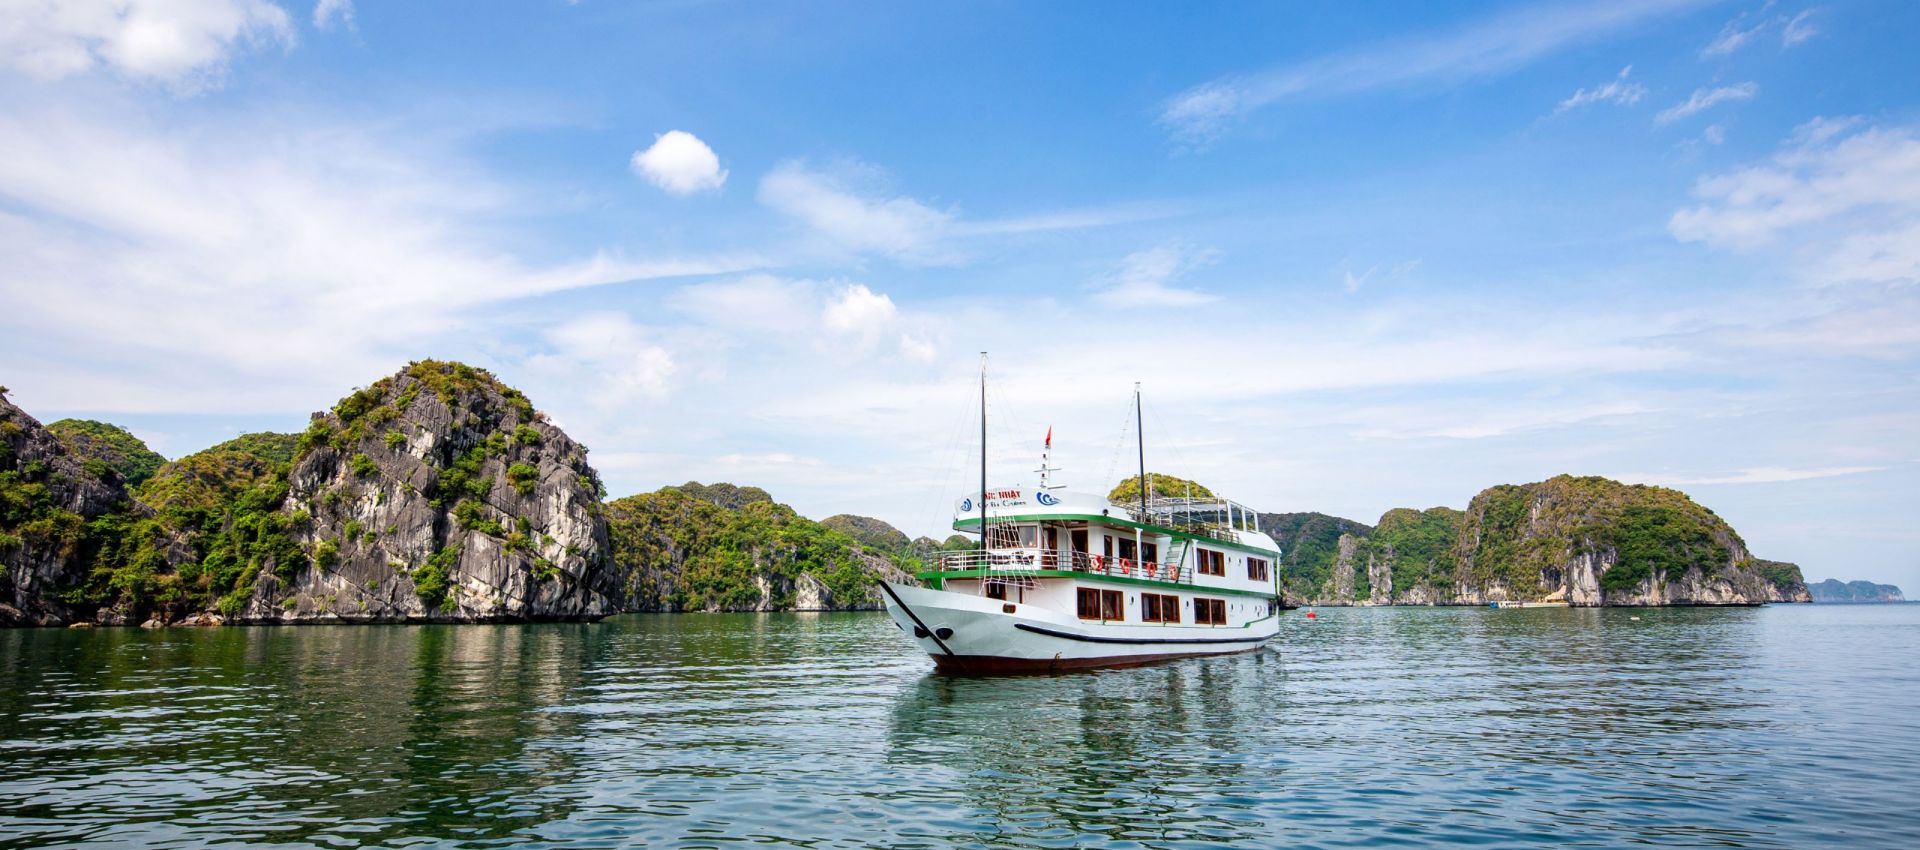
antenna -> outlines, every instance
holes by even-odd
[[[1040,466],[1037,470],[1040,482],[1039,489],[1044,490],[1060,489],[1063,485],[1051,483],[1051,474],[1061,470],[1050,466],[1050,458],[1052,429],[1050,425],[1044,442]]]

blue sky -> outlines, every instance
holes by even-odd
[[[991,350],[995,479],[1027,479],[1049,425],[1067,484],[1101,491],[1127,470],[1122,429],[1134,380],[1146,386],[1149,465],[1199,478],[1265,510],[1320,510],[1368,521],[1394,506],[1462,505],[1482,487],[1569,472],[1681,487],[1729,519],[1759,556],[1799,561],[1810,576],[1920,583],[1920,94],[1920,8],[1909,3],[1193,4],[277,3],[255,0],[0,5],[0,383],[42,420],[78,415],[124,423],[172,457],[250,429],[299,430],[308,413],[418,357],[457,358],[495,369],[585,443],[616,496],[691,479],[759,484],[807,514],[870,513],[916,533],[937,533],[969,474],[972,375]]]

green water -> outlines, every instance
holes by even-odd
[[[0,631],[0,848],[67,846],[558,847],[796,845],[814,846],[1325,847],[1451,844],[1486,846],[1913,846],[1920,776],[1920,606],[1782,607],[1728,610],[1326,610],[1315,623],[1293,614],[1272,651],[1128,670],[1017,679],[941,678],[880,614],[625,616],[594,625]]]

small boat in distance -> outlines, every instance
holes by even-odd
[[[1277,633],[1279,605],[1275,571],[1280,549],[1261,529],[1256,512],[1220,498],[1161,498],[1149,486],[1141,443],[1140,497],[1137,504],[1119,505],[1102,496],[1070,492],[1050,485],[1047,454],[1043,451],[1038,488],[986,486],[984,363],[983,355],[981,488],[956,500],[953,529],[980,535],[977,549],[945,552],[919,576],[925,587],[883,582],[887,612],[942,671],[966,673],[1018,673],[1132,665],[1188,657],[1257,650]],[[1139,390],[1135,388],[1135,423],[1140,423]]]

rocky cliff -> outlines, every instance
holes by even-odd
[[[101,532],[92,526],[96,519],[135,510],[118,473],[70,454],[57,436],[6,399],[6,388],[0,388],[0,569],[0,625],[60,624],[90,614],[85,585],[94,559],[102,546]]]
[[[1563,600],[1575,605],[1724,605],[1757,604],[1775,600],[1808,601],[1797,572],[1779,587],[1763,573],[1737,533],[1722,519],[1677,490],[1643,485],[1628,485],[1598,477],[1557,476],[1542,483],[1489,487],[1470,502],[1454,551],[1456,566],[1450,601],[1472,604],[1498,600]]]
[[[423,361],[350,395],[329,411],[317,414],[299,440],[284,507],[308,563],[258,573],[237,619],[248,622],[592,619],[613,613],[611,551],[602,514],[600,479],[586,462],[586,450],[548,422],[521,393],[498,382],[490,373],[461,364]]]
[[[620,604],[627,611],[737,611],[871,609],[881,605],[874,578],[911,582],[912,563],[899,552],[873,548],[830,526],[801,517],[790,508],[769,499],[738,500],[714,493],[727,485],[683,485],[612,501],[608,507]]]
[[[1535,484],[1493,486],[1474,497],[1466,511],[1444,508],[1391,510],[1374,527],[1317,514],[1262,514],[1263,524],[1289,549],[1282,561],[1282,582],[1290,601],[1299,604],[1482,604],[1496,600],[1565,601],[1574,605],[1728,605],[1810,601],[1797,565],[1753,558],[1738,535],[1723,520],[1676,490],[1619,483],[1602,478],[1561,476]]]
[[[126,486],[135,487],[151,477],[165,461],[164,457],[153,451],[140,439],[125,429],[113,424],[91,420],[63,419],[48,424],[46,429],[58,439],[67,453],[79,461],[96,477],[109,478],[117,475]]]

